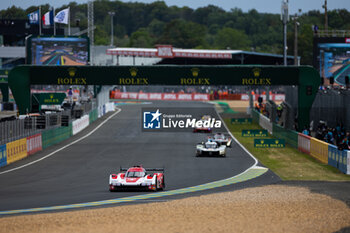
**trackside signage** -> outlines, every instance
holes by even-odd
[[[142,108],[141,117],[141,127],[143,132],[193,132],[197,130],[202,131],[200,130],[211,132],[211,131],[220,132],[225,132],[224,126],[222,122],[218,116],[213,108],[148,108]]]
[[[249,130],[242,130],[242,137],[267,137],[268,135],[268,134],[267,130],[251,129]]]
[[[251,124],[252,122],[252,118],[232,118],[231,120],[231,124]]]
[[[284,148],[285,146],[285,140],[283,139],[254,139],[254,147],[259,148]]]

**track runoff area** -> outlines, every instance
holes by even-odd
[[[0,169],[0,215],[18,214],[99,206],[121,203],[143,203],[147,201],[164,201],[180,197],[232,190],[259,185],[274,183],[280,179],[266,168],[262,167],[254,157],[234,139],[231,148],[227,148],[226,157],[195,157],[197,143],[207,140],[208,134],[188,132],[143,132],[142,127],[142,108],[147,105],[136,104],[120,106],[117,112],[80,133],[78,139],[72,139],[34,155],[11,166]],[[119,168],[142,164],[145,167],[165,167],[166,191],[156,192],[141,192],[135,191],[109,192],[108,185],[109,174],[119,172]],[[158,108],[167,107],[190,108],[199,115],[210,115],[217,119],[221,119],[212,104],[198,102],[163,102],[148,103],[147,108]]]

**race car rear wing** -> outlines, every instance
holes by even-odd
[[[164,174],[165,170],[164,168],[143,168],[147,171],[156,171],[163,172]],[[130,168],[126,168],[120,167],[120,171],[126,171]],[[141,167],[139,166],[132,166],[135,167]]]

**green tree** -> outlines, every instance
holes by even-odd
[[[134,47],[149,48],[154,47],[154,42],[146,28],[141,28],[135,32],[133,32],[130,38],[129,45],[130,47]]]
[[[94,44],[97,45],[106,45],[110,44],[110,35],[108,35],[106,31],[105,31],[98,25],[95,30],[95,39]]]
[[[158,42],[165,44],[170,44],[176,47],[185,48],[193,48],[205,44],[205,36],[207,30],[205,26],[192,22],[181,20],[174,20],[166,25],[164,32]]]
[[[152,36],[156,37],[160,37],[163,33],[164,31],[165,23],[159,20],[155,19],[154,18],[148,26],[148,30]]]
[[[11,6],[13,7],[10,7],[5,10],[1,10],[0,12],[1,18],[6,19],[27,19],[27,16],[24,10],[15,6]]]
[[[249,49],[251,43],[246,34],[242,31],[230,28],[224,28],[220,30],[219,30],[215,39],[215,46],[219,49],[228,49],[226,48],[235,49]]]

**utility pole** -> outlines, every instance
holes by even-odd
[[[115,14],[115,12],[111,12],[113,11],[107,13],[110,15],[111,19],[111,42],[110,46],[113,47],[114,43],[114,38],[112,37],[114,37],[113,33],[114,35],[113,30],[113,17]]]
[[[325,10],[325,33],[328,34],[328,23],[327,8],[327,0],[325,0],[325,2],[323,6],[322,6]]]
[[[90,42],[90,64],[93,64],[94,44],[94,4],[93,0],[89,1],[88,2],[88,35]]]
[[[298,28],[300,24],[298,21],[299,15],[300,17],[301,10],[300,8],[293,18],[294,22],[294,65],[297,66],[299,65],[298,58]]]
[[[284,66],[287,66],[287,24],[289,20],[288,7],[288,0],[284,0],[282,1],[281,12],[281,19],[283,23],[283,54]]]

